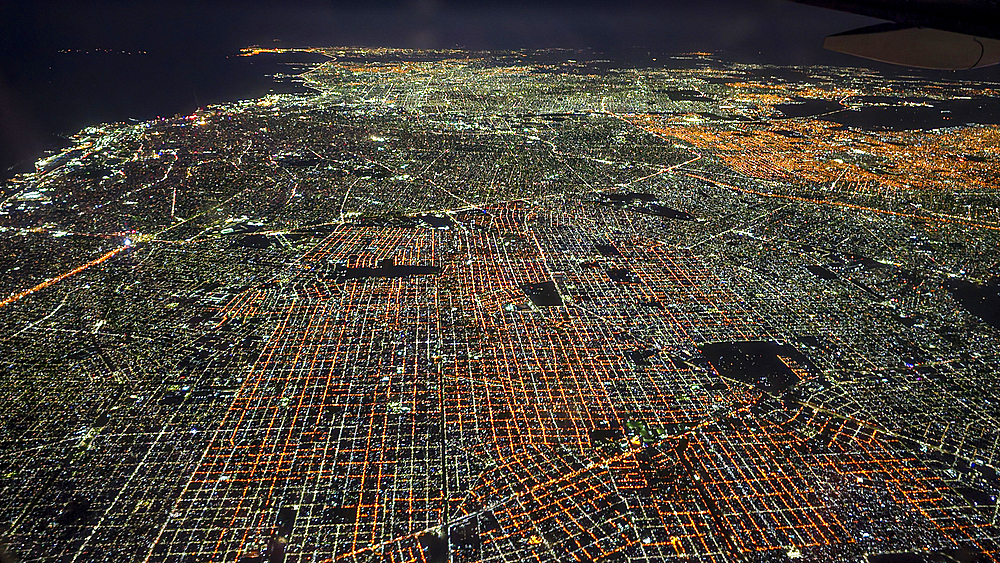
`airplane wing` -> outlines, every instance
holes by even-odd
[[[823,47],[834,51],[889,63],[921,68],[956,70],[983,67],[1000,63],[1000,0],[791,0],[799,3],[868,16],[892,22],[828,36]]]

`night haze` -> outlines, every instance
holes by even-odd
[[[317,45],[349,45],[415,48],[519,49],[553,48],[589,49],[649,65],[658,54],[698,51],[722,52],[736,60],[791,64],[858,64],[856,59],[822,50],[823,36],[873,23],[879,20],[774,0],[739,1],[735,0],[646,2],[448,2],[433,0],[367,3],[306,1],[284,3],[211,1],[203,2],[57,2],[43,0],[36,2],[7,2],[0,9],[0,166],[5,170],[18,164],[28,168],[42,150],[59,145],[58,135],[69,135],[89,124],[187,113],[208,104],[257,96],[273,88],[264,75],[275,70],[264,62],[232,60],[241,48],[251,45],[298,47]]]

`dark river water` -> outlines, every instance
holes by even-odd
[[[909,100],[901,97],[873,97],[853,98],[847,101],[849,108],[835,101],[823,100],[802,100],[798,103],[778,105],[777,109],[787,117],[813,117],[864,130],[925,130],[975,124],[1000,124],[1000,98],[984,97],[969,99],[951,99],[939,100],[924,98]]]
[[[296,75],[327,59],[313,53],[264,54],[251,57],[238,56],[239,50],[211,52],[187,65],[177,65],[178,61],[162,54],[135,52],[78,51],[57,52],[45,58],[44,65],[33,70],[25,87],[31,94],[17,101],[20,108],[19,131],[4,132],[13,136],[2,155],[3,178],[31,168],[41,151],[66,145],[65,137],[91,125],[132,120],[142,121],[158,117],[189,113],[207,105],[258,97],[271,93],[288,93],[309,91],[298,81],[285,78],[275,80],[274,75]]]
[[[989,325],[1000,330],[1000,279],[994,279],[983,285],[959,279],[950,279],[945,284],[946,288],[968,312],[976,316]]]

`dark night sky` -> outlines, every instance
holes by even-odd
[[[677,0],[608,2],[415,0],[391,2],[302,1],[281,3],[210,1],[99,1],[0,0],[0,164],[5,168],[18,160],[29,162],[52,143],[54,133],[73,132],[88,124],[185,112],[205,104],[246,97],[233,77],[220,71],[220,62],[240,48],[253,44],[291,46],[314,45],[352,45],[406,47],[463,47],[477,49],[539,48],[548,47],[587,48],[608,52],[639,46],[660,53],[709,50],[737,60],[783,64],[827,64],[865,66],[866,62],[821,50],[823,36],[875,23],[872,19],[775,0]],[[149,52],[141,57],[107,56],[89,59],[58,53],[62,49],[102,49]]]
[[[0,10],[6,29],[0,44],[6,52],[61,47],[68,43],[109,48],[159,47],[171,40],[180,50],[270,41],[276,38],[289,42],[352,44],[410,47],[451,47],[457,45],[470,48],[573,47],[609,48],[644,44],[662,50],[704,48],[771,53],[811,63],[823,35],[875,21],[865,18],[773,0],[722,0],[598,1],[518,0],[469,1],[419,0],[385,2],[303,0],[283,3],[208,1],[85,1],[17,0]]]

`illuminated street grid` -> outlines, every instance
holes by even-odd
[[[0,540],[23,561],[268,562],[861,561],[896,552],[997,560],[997,383],[1000,343],[990,300],[998,274],[997,126],[973,124],[930,130],[846,126],[824,119],[839,112],[891,107],[924,110],[967,98],[995,104],[997,85],[884,77],[855,69],[792,69],[729,64],[704,54],[677,56],[665,68],[622,69],[580,52],[501,53],[427,52],[313,48],[332,57],[303,78],[316,93],[237,102],[154,122],[88,128],[68,147],[4,186],[0,233],[2,399],[10,407],[0,418]],[[817,112],[795,118],[795,103],[817,103]]]

